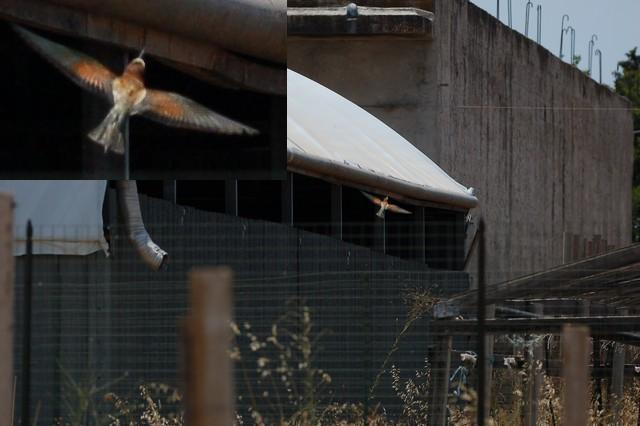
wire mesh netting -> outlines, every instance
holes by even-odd
[[[144,424],[144,413],[155,410],[177,424],[183,424],[183,359],[182,321],[188,313],[189,271],[199,266],[228,265],[233,269],[233,338],[228,351],[233,362],[236,411],[243,424],[428,424],[438,419],[438,401],[444,401],[442,414],[447,424],[474,424],[478,408],[479,372],[478,335],[486,335],[486,397],[489,402],[486,413],[497,424],[563,424],[565,383],[561,330],[507,326],[483,332],[478,326],[475,288],[480,277],[459,270],[461,250],[455,224],[432,224],[429,241],[441,241],[441,246],[408,243],[415,235],[414,225],[386,227],[381,251],[374,235],[370,248],[304,229],[314,229],[314,224],[296,227],[185,208],[160,200],[142,197],[142,207],[146,225],[155,242],[170,254],[164,270],[154,272],[141,261],[120,226],[111,226],[106,233],[111,251],[82,256],[36,255],[32,256],[31,345],[24,343],[24,288],[28,263],[26,256],[16,257],[16,425],[20,420],[25,388],[23,354],[30,349],[29,411],[39,424],[132,424]],[[594,331],[589,350],[588,411],[592,424],[632,424],[637,421],[638,353],[632,349],[639,340],[628,325],[616,332]],[[509,320],[558,317],[608,316],[632,313],[593,298],[553,297],[567,277],[542,281],[526,295],[501,293],[495,284],[514,277],[512,272],[487,271],[489,318]],[[378,232],[368,224],[361,224],[362,232]],[[424,258],[406,254],[424,248]],[[390,256],[396,240],[402,251]],[[450,321],[458,321],[463,327],[448,327]]]
[[[234,272],[234,318],[238,333],[232,354],[237,357],[235,368],[238,412],[250,418],[249,410],[259,411],[267,422],[274,422],[281,416],[291,416],[311,399],[320,406],[342,403],[354,404],[353,410],[383,409],[392,416],[400,416],[402,403],[393,389],[392,376],[388,373],[393,364],[407,376],[424,367],[430,349],[426,309],[441,295],[458,293],[469,288],[469,278],[465,272],[431,269],[427,264],[393,257],[371,249],[285,225],[245,219],[179,207],[163,201],[144,198],[143,212],[148,230],[158,244],[169,253],[169,261],[163,271],[152,272],[138,257],[122,229],[116,226],[109,229],[110,255],[98,252],[85,256],[34,255],[32,259],[31,350],[30,408],[42,424],[50,424],[55,418],[71,424],[108,424],[108,415],[120,413],[114,402],[115,394],[124,401],[139,402],[139,385],[152,390],[182,387],[181,322],[187,312],[188,270],[203,265],[230,265]],[[24,299],[22,295],[28,258],[21,256],[17,257],[16,298],[16,368],[18,383],[15,406],[21,407]],[[172,402],[165,402],[166,411],[177,413],[183,409],[172,392]],[[303,339],[311,346],[301,348]]]

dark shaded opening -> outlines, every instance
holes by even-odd
[[[238,215],[241,217],[264,220],[275,222],[281,222],[282,218],[281,206],[282,194],[282,181],[266,181],[242,180],[238,182]]]
[[[143,194],[151,197],[163,199],[163,181],[157,180],[137,180],[136,183],[139,194]]]
[[[375,242],[376,230],[375,226],[379,220],[376,216],[378,207],[363,195],[361,191],[347,187],[343,187],[343,196],[342,200],[343,206],[343,240],[352,243],[367,247],[373,247]]]
[[[434,269],[459,270],[463,269],[464,259],[464,242],[465,238],[464,227],[464,213],[431,208],[427,208],[425,213],[426,219],[426,236],[425,240],[427,256],[427,264]]]
[[[176,181],[176,204],[188,206],[207,211],[225,213],[225,181],[215,180],[200,181]]]
[[[331,230],[332,217],[331,210],[331,197],[332,185],[326,181],[302,175],[295,174],[293,177],[293,214],[295,226],[308,231],[326,235],[331,235]]]
[[[416,222],[416,211],[420,207],[400,203],[394,200],[389,201],[394,204],[413,213],[409,215],[387,211],[385,216],[386,248],[386,253],[390,255],[405,259],[412,260],[423,259],[419,252],[420,247],[418,238],[423,238],[422,234],[416,234],[421,231]]]

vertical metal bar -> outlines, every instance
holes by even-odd
[[[341,240],[343,235],[343,228],[342,205],[342,185],[336,184],[331,184],[331,235],[335,238]]]
[[[571,29],[571,64],[573,65],[575,61],[576,56],[575,56],[576,36],[576,31],[572,26]]]
[[[499,21],[500,21],[500,0],[497,0],[497,4],[496,9],[497,9],[496,16]]]
[[[287,177],[282,183],[282,208],[281,206],[282,223],[288,225],[293,226],[294,221],[293,190],[293,182],[294,178],[292,173],[288,172]]]
[[[23,339],[22,362],[22,417],[21,424],[26,425],[30,425],[30,406],[31,358],[31,323],[32,301],[32,291],[33,249],[32,245],[33,239],[33,229],[31,219],[27,223],[26,259],[25,266],[25,277],[23,295]]]
[[[414,220],[415,226],[414,235],[415,233],[414,242],[415,246],[414,255],[416,260],[422,263],[426,263],[426,257],[425,228],[426,230],[425,221],[425,207],[417,206],[414,210]]]
[[[593,52],[595,44],[595,43],[598,39],[597,35],[593,34],[590,41],[589,42],[589,50],[588,67],[588,71],[590,76],[592,75],[593,63]]]
[[[511,29],[513,27],[512,22],[512,0],[507,0],[508,12],[508,24]]]
[[[169,201],[174,204],[176,204],[177,194],[177,184],[175,180],[167,180],[162,182],[163,188],[163,199]]]
[[[541,45],[542,33],[542,12],[543,10],[542,5],[538,5],[537,8],[537,43]]]
[[[484,220],[480,219],[479,225],[478,277],[477,315],[478,321],[478,392],[477,425],[484,425],[486,405],[486,383],[487,379],[486,374],[487,367],[486,346],[486,301],[485,260],[486,254],[485,229]]]
[[[235,179],[230,179],[225,181],[225,213],[232,216],[238,216],[238,181]]]
[[[533,7],[533,3],[529,0],[526,5],[525,22],[525,36],[528,37],[529,35],[530,12],[530,11]]]
[[[599,83],[602,84],[602,53],[600,49],[596,49],[595,51],[595,55],[598,56],[599,60]]]
[[[561,34],[560,43],[560,48],[559,55],[560,59],[563,59],[563,52],[564,34],[566,30],[565,29],[565,18],[568,22],[570,20],[569,15],[565,14],[562,18]]]

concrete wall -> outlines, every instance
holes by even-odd
[[[490,15],[465,0],[436,0],[435,5],[435,32],[433,41],[376,39],[332,39],[290,38],[288,46],[289,67],[322,83],[367,109],[412,142],[464,185],[475,187],[481,204],[472,215],[484,217],[487,230],[490,280],[501,280],[548,268],[563,262],[563,233],[568,232],[590,239],[597,233],[611,245],[622,246],[631,243],[632,120],[628,102],[561,61],[550,52],[500,23]]]

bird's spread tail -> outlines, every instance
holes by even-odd
[[[127,115],[113,108],[103,121],[93,130],[88,135],[88,137],[95,142],[103,146],[105,153],[110,150],[119,154],[124,154],[124,138],[123,129]]]
[[[384,219],[385,217],[385,211],[384,207],[381,206],[379,210],[376,214],[379,218]]]

